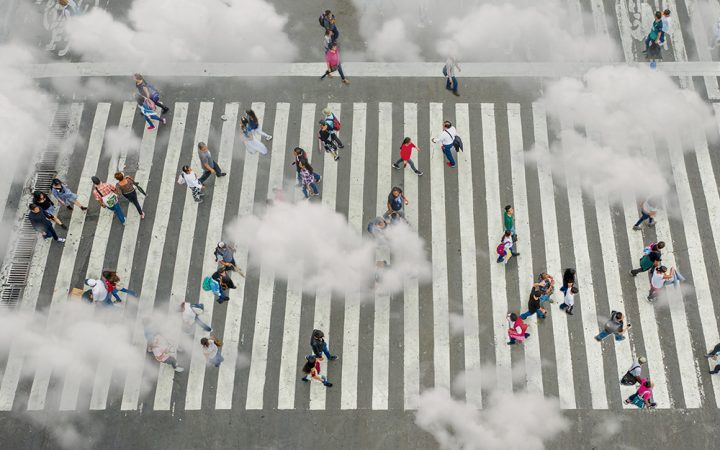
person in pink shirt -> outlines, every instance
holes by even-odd
[[[321,80],[328,76],[332,77],[332,72],[338,71],[341,77],[343,83],[347,84],[351,83],[345,77],[343,71],[340,60],[338,48],[336,42],[331,43],[329,48],[325,55],[326,62],[328,67],[324,75],[320,78]]]
[[[648,407],[651,408],[657,406],[652,400],[652,389],[655,385],[650,380],[643,378],[640,381],[640,386],[637,390],[635,394],[632,394],[629,398],[625,400],[625,404],[634,404],[640,408]]]

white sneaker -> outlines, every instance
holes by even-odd
[[[173,370],[178,373],[184,372],[185,369],[181,367],[177,367]]]
[[[64,238],[58,238],[57,242],[62,243],[63,243],[67,240]]]
[[[273,140],[271,139],[273,138],[272,135],[268,135],[266,138],[267,141]]]

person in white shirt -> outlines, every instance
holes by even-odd
[[[633,230],[637,231],[641,229],[640,225],[646,220],[648,220],[648,226],[652,228],[655,224],[655,217],[659,208],[657,199],[650,197],[643,202],[641,209],[641,216],[638,220],[633,226]]]
[[[578,287],[574,285],[569,289],[565,290],[564,295],[563,303],[559,305],[560,309],[564,310],[568,315],[573,315],[572,311],[574,307],[574,295],[579,292]]]
[[[650,302],[656,299],[662,289],[671,284],[677,287],[681,281],[685,281],[685,277],[674,268],[668,269],[664,266],[659,266],[654,269],[651,276],[650,287],[650,291],[648,297],[647,297]]]
[[[85,284],[91,288],[91,292],[90,294],[92,298],[88,299],[96,303],[102,302],[111,305],[113,304],[107,290],[105,283],[101,280],[89,279],[89,278],[85,280]]]
[[[452,91],[455,96],[459,96],[458,89],[458,81],[456,76],[455,69],[459,72],[461,70],[454,56],[448,56],[445,65],[443,69],[443,73],[446,78],[446,89]]]
[[[168,364],[173,368],[175,372],[183,372],[184,368],[178,366],[176,356],[177,348],[170,343],[167,339],[159,334],[156,334],[153,339],[150,345],[150,348],[155,358],[158,362]]]
[[[214,336],[210,336],[209,338],[202,338],[200,342],[203,348],[203,353],[208,363],[213,365],[217,368],[224,360],[219,347],[223,344]]]
[[[191,191],[193,198],[195,202],[200,203],[204,200],[201,198],[205,195],[202,191],[204,187],[195,174],[190,166],[186,165],[182,167],[182,170],[178,178],[177,183],[181,185],[186,185]]]
[[[664,50],[668,51],[668,40],[672,35],[673,21],[671,17],[671,12],[669,9],[665,9],[662,14],[662,26],[663,34],[662,43]]]
[[[448,161],[447,165],[452,168],[456,167],[456,163],[452,155],[453,143],[457,134],[455,127],[453,127],[452,123],[448,121],[444,121],[443,126],[443,131],[436,137],[432,139],[432,143],[440,143],[441,147]]]
[[[211,332],[212,328],[203,322],[198,316],[204,312],[204,304],[192,304],[188,302],[182,302],[179,309],[182,315],[183,327],[183,331],[187,334],[192,334],[194,328],[194,324],[197,324],[207,332]]]
[[[638,383],[641,378],[642,372],[642,365],[647,364],[647,360],[644,356],[640,356],[635,360],[634,360],[631,366],[621,380],[621,384],[628,386],[633,386]]]

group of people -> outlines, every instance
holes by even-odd
[[[324,28],[323,47],[327,67],[325,72],[320,78],[321,80],[327,77],[333,77],[333,73],[337,71],[340,75],[341,79],[344,84],[349,84],[350,82],[345,76],[343,70],[339,52],[338,41],[340,35],[336,23],[336,19],[331,10],[325,10],[319,17],[319,25]]]
[[[668,8],[663,11],[656,11],[654,14],[654,19],[650,30],[644,42],[645,47],[643,52],[650,61],[653,68],[657,60],[662,60],[661,47],[667,48],[667,35],[672,34],[672,25],[671,12]]]

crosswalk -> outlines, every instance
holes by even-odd
[[[713,295],[720,281],[709,276],[720,255],[720,244],[704,233],[717,234],[720,201],[715,172],[720,162],[711,150],[715,136],[696,129],[659,143],[648,140],[645,155],[671,163],[674,188],[655,228],[636,233],[637,199],[583,191],[577,178],[556,179],[547,158],[529,158],[528,151],[569,151],[555,147],[546,112],[540,103],[332,103],[328,105],[343,122],[341,160],[317,152],[315,129],[323,103],[175,102],[168,124],[150,132],[136,118],[132,103],[72,104],[71,122],[92,124],[77,131],[75,156],[82,154],[82,169],[69,173],[67,160],[57,170],[77,191],[84,204],[91,197],[90,176],[124,170],[148,189],[145,221],[132,210],[124,227],[93,203],[87,215],[76,209],[71,214],[66,244],[55,248],[38,241],[22,309],[49,308],[47,327],[57,327],[70,288],[114,265],[127,286],[141,295],[116,312],[128,323],[135,358],[147,362],[126,368],[109,354],[98,360],[91,375],[70,367],[63,373],[29,364],[30,356],[17,342],[1,367],[0,410],[123,410],[331,409],[414,410],[420,391],[435,386],[453,389],[470,403],[482,408],[492,390],[528,390],[558,397],[563,409],[622,409],[622,399],[631,393],[617,382],[636,355],[646,355],[659,409],[718,407],[720,382],[707,374],[703,353],[720,339]],[[315,169],[323,175],[320,203],[347,216],[350,227],[363,234],[366,221],[384,211],[387,194],[393,185],[401,186],[410,201],[406,219],[425,241],[432,265],[432,282],[406,279],[401,294],[377,295],[370,305],[352,294],[345,296],[324,289],[309,293],[298,276],[282,279],[269,267],[253,268],[248,248],[238,248],[235,257],[241,267],[251,266],[246,279],[235,276],[237,288],[228,304],[218,305],[200,287],[201,277],[214,271],[212,251],[233,217],[260,213],[279,187],[294,193],[288,201],[302,201],[295,187],[291,153],[296,144],[306,149]],[[207,368],[199,343],[179,356],[182,375],[148,357],[142,320],[154,312],[170,319],[183,299],[205,303],[205,319],[223,341],[224,364]],[[554,306],[543,324],[529,318],[531,338],[522,346],[507,347],[505,317],[508,311],[524,310],[533,278],[544,269],[558,279],[566,266],[577,267],[581,291],[574,317],[564,315]],[[666,264],[679,266],[693,288],[671,297],[668,306],[648,304],[646,278],[627,276],[645,243],[656,240],[669,242]],[[188,191],[174,184],[180,166],[190,163],[199,172],[196,150],[199,141],[208,142],[227,177],[213,180],[204,203],[197,206]],[[323,329],[338,360],[322,365],[335,387],[301,383],[299,371],[313,327]],[[245,154],[237,125],[241,109],[252,108],[273,138],[268,155]],[[505,203],[515,205],[521,255],[506,265],[495,264],[494,250],[502,230],[501,213]],[[444,118],[453,121],[466,146],[455,170],[445,166],[442,152],[430,141]],[[633,325],[627,341],[597,343],[593,338],[611,310],[623,310]],[[418,164],[425,176],[391,169],[401,140],[407,135],[419,144]],[[106,133],[112,126],[142,134],[139,149],[123,148],[112,154],[103,151]],[[569,117],[559,117],[562,131],[582,126]],[[195,343],[208,334],[197,327],[192,338]],[[683,156],[681,143],[688,143],[696,150]],[[461,372],[477,381],[459,385]],[[40,286],[53,286],[49,298],[41,295]]]

